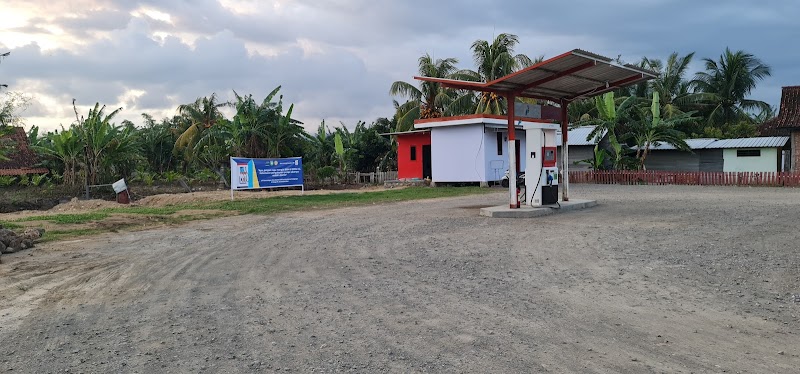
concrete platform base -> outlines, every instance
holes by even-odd
[[[588,200],[572,199],[567,202],[560,202],[561,208],[556,205],[535,208],[524,206],[518,209],[510,209],[508,205],[489,207],[480,209],[480,215],[495,218],[530,218],[548,215],[562,212],[589,208],[597,205],[596,200]]]

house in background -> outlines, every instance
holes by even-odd
[[[594,149],[597,144],[597,139],[587,139],[588,135],[595,129],[595,126],[582,126],[569,129],[568,133],[569,153],[569,170],[574,171],[578,171],[591,170],[591,164],[581,161],[594,159]],[[561,166],[562,148],[562,144],[561,131],[557,131],[557,138],[556,142],[557,148],[557,165]]]
[[[665,143],[661,143],[657,145],[652,145],[648,154],[645,160],[645,169],[650,170],[679,171],[704,171],[708,172],[715,171],[722,171],[722,149],[704,151],[705,147],[718,139],[711,138],[699,138],[697,139],[684,139],[692,152],[678,150],[672,145]]]
[[[0,141],[12,143],[12,151],[6,155],[9,160],[0,160],[0,176],[19,176],[31,174],[45,174],[49,172],[48,168],[43,168],[35,166],[41,161],[29,145],[27,135],[22,127],[14,127],[9,135],[3,136]]]
[[[502,180],[509,166],[508,161],[509,156],[508,141],[507,120],[505,116],[479,114],[420,120],[415,122],[415,129],[429,131],[430,141],[430,159],[425,159],[423,154],[422,163],[431,162],[431,174],[423,177],[430,176],[432,181],[440,183],[457,182],[474,182],[485,183]],[[522,128],[522,124],[541,122],[553,122],[539,119],[517,117],[516,133],[517,147],[512,152],[517,161],[517,171],[525,169],[525,158],[520,158],[520,154],[525,148],[525,132]],[[398,136],[398,159],[405,157],[401,152],[401,146],[407,137],[412,136]],[[398,175],[406,175],[402,170],[398,160]],[[409,159],[414,155],[410,152]]]
[[[782,152],[789,140],[787,136],[779,137],[761,137],[719,140],[711,138],[685,139],[692,152],[681,151],[668,144],[664,143],[651,147],[651,151],[645,160],[645,166],[647,170],[721,172],[778,172],[784,170]]]
[[[782,93],[780,107],[778,115],[774,118],[765,122],[759,126],[759,133],[763,136],[788,136],[790,140],[787,155],[784,162],[787,171],[800,172],[800,86],[788,86],[782,88]]]
[[[388,135],[396,135],[397,145],[398,179],[402,180],[411,179],[421,179],[430,178],[432,174],[431,171],[432,166],[431,161],[431,130],[413,130],[408,132],[398,133],[391,133]]]
[[[489,182],[502,180],[508,168],[508,151],[507,116],[476,114],[419,120],[415,121],[415,130],[383,134],[394,136],[398,145],[398,179],[402,180],[430,178],[433,182],[476,182],[484,184]],[[522,129],[522,123],[544,122],[551,123],[559,121],[560,109],[556,107],[516,103],[517,122],[516,131],[517,147],[514,151],[517,158],[517,170],[524,170],[525,166],[524,160],[519,157],[521,150],[525,149],[525,133]]]

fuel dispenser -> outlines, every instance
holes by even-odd
[[[556,131],[561,127],[557,124],[542,124],[524,124],[523,128],[526,132],[526,156],[527,156],[525,173],[526,195],[526,203],[533,207],[545,205],[558,204],[558,183],[559,179],[557,161]]]

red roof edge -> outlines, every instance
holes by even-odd
[[[414,120],[414,124],[418,124],[449,121],[473,119],[494,119],[507,120],[508,116],[504,115],[482,114],[473,114],[469,115],[464,115],[443,117],[423,119]],[[556,123],[556,121],[551,119],[542,119],[523,117],[519,117],[515,117],[515,121],[533,122],[540,123]]]
[[[19,168],[17,169],[0,169],[0,176],[15,176],[33,174],[46,174],[50,171],[46,168]]]

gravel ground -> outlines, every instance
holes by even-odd
[[[526,220],[479,218],[478,208],[505,202],[503,193],[270,216],[240,216],[192,223],[181,227],[111,235],[42,245],[30,251],[4,256],[0,271],[0,371],[27,372],[366,372],[577,372],[628,373],[661,372],[797,373],[800,369],[798,319],[800,312],[800,260],[797,255],[800,215],[800,189],[573,185],[572,197],[597,199],[601,205],[591,209]]]

